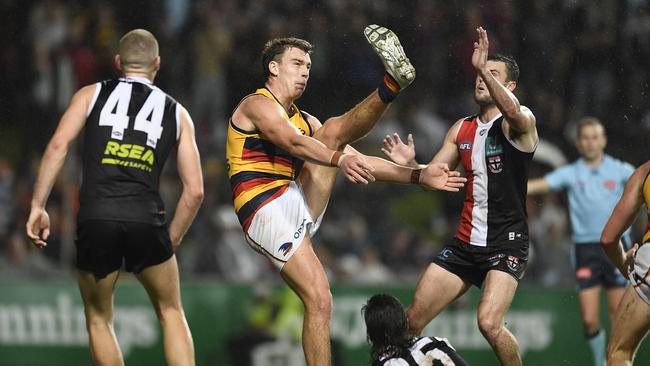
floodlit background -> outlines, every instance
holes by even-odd
[[[478,112],[472,98],[474,74],[470,59],[478,25],[487,29],[492,52],[513,54],[522,70],[516,96],[535,113],[541,142],[531,174],[534,178],[577,157],[573,142],[576,120],[588,114],[602,119],[608,131],[608,153],[637,166],[647,160],[650,123],[650,2],[646,0],[409,1],[367,0],[297,0],[36,1],[0,0],[0,289],[0,365],[88,365],[90,360],[81,303],[73,276],[75,224],[81,145],[74,147],[47,204],[53,227],[46,251],[35,250],[26,239],[24,228],[40,156],[71,96],[79,87],[117,75],[112,62],[120,36],[134,28],[147,28],[160,42],[162,67],[155,83],[189,109],[196,125],[205,178],[206,201],[177,253],[181,270],[183,298],[196,345],[197,365],[303,365],[299,338],[302,307],[265,260],[247,247],[232,209],[230,188],[225,171],[225,137],[228,115],[242,97],[262,85],[260,53],[265,42],[272,37],[297,36],[315,44],[308,90],[296,104],[322,121],[346,111],[377,87],[384,70],[361,33],[365,25],[375,23],[394,29],[417,70],[417,79],[397,100],[372,132],[354,146],[367,154],[380,155],[381,140],[387,133],[414,134],[419,162],[428,162],[441,144],[444,134],[456,119]],[[369,354],[359,308],[370,295],[379,291],[395,294],[408,306],[418,277],[435,253],[455,232],[464,195],[421,191],[415,187],[380,184],[359,188],[341,180],[337,183],[323,225],[313,242],[332,282],[334,305],[332,332],[335,365],[367,365]],[[589,365],[591,361],[581,325],[570,260],[571,242],[565,196],[550,195],[529,200],[531,262],[507,320],[519,340],[526,365]],[[124,274],[116,294],[116,328],[128,365],[162,365],[161,333],[146,296],[132,276]],[[436,319],[424,333],[447,338],[472,365],[494,365],[498,363],[477,329],[474,315],[479,292],[473,291]],[[160,185],[171,217],[180,187],[171,158]],[[638,364],[650,363],[650,345],[642,344]],[[643,215],[635,229],[638,240],[646,222]]]

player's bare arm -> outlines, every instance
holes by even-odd
[[[384,147],[380,150],[396,164],[407,166],[413,168],[424,168],[428,165],[420,164],[415,160],[415,146],[412,134],[407,135],[407,144],[404,143],[396,132],[393,136],[387,135],[383,142]],[[430,163],[440,163],[447,164],[452,170],[456,168],[460,158],[456,144],[456,133],[463,119],[459,119],[448,131],[442,146]]]
[[[169,232],[172,245],[175,249],[179,244],[192,222],[203,200],[204,190],[201,166],[199,152],[195,140],[195,132],[192,120],[186,109],[179,105],[180,111],[180,131],[179,140],[177,144],[177,169],[182,183],[183,189],[176,208],[174,216],[170,224]]]
[[[550,192],[550,186],[548,182],[545,178],[537,178],[528,181],[527,186],[527,195],[545,194]]]
[[[26,227],[27,235],[38,248],[44,248],[50,232],[50,224],[49,217],[45,209],[46,203],[56,178],[64,163],[70,145],[76,138],[85,124],[87,111],[96,89],[96,85],[89,85],[79,90],[73,97],[67,109],[61,118],[54,134],[47,146],[40,165],[38,177],[35,186],[31,204],[31,212]]]
[[[458,165],[460,161],[460,156],[458,149],[456,138],[461,123],[463,123],[464,119],[460,119],[453,124],[453,125],[447,132],[442,146],[433,158],[430,163],[443,163],[448,165],[450,169],[455,170]]]
[[[355,154],[364,156],[365,160],[374,168],[373,174],[376,179],[383,182],[387,182],[407,184],[416,184],[427,190],[440,190],[456,192],[465,184],[466,178],[460,176],[460,173],[449,169],[448,165],[443,163],[432,163],[427,166],[412,168],[396,164],[385,159],[373,156],[365,156],[352,147],[348,145],[344,151],[350,154]]]
[[[504,133],[524,148],[532,150],[536,145],[538,138],[535,125],[536,120],[532,112],[527,107],[520,105],[518,100],[512,92],[516,86],[516,81],[506,81],[503,85],[498,78],[504,79],[505,75],[501,75],[499,70],[489,68],[487,60],[489,49],[489,42],[486,30],[481,27],[477,28],[478,37],[478,41],[474,43],[474,52],[472,56],[472,64],[485,84],[495,104],[504,117],[506,124],[504,124]]]
[[[267,98],[260,96],[252,96],[243,101],[233,116],[233,122],[238,127],[250,130],[258,130],[272,142],[292,155],[311,162],[326,166],[336,166],[340,168],[347,179],[355,183],[366,184],[375,180],[371,173],[372,169],[361,157],[357,156],[344,154],[329,149],[321,142],[309,136],[304,135],[284,118],[281,107]],[[240,120],[248,123],[242,126]]]
[[[634,251],[638,248],[638,243],[626,253],[620,241],[621,236],[626,229],[632,224],[644,202],[642,194],[642,189],[644,181],[650,169],[650,162],[648,162],[637,168],[626,184],[623,195],[615,207],[601,235],[601,243],[606,253],[614,265],[616,265],[624,276],[628,277],[629,265],[632,259]]]

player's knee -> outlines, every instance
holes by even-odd
[[[497,317],[488,315],[479,315],[478,319],[478,323],[479,329],[486,339],[493,340],[497,338],[502,330],[503,324],[501,320]]]
[[[326,145],[329,149],[338,150],[346,144],[341,138],[340,134],[337,132],[338,128],[333,124],[329,125],[325,125],[316,131],[313,137],[321,142]]]
[[[305,311],[315,315],[329,319],[331,316],[333,304],[332,294],[328,286],[324,286],[319,288],[314,288],[310,293],[304,300],[305,304]]]
[[[176,320],[185,316],[181,304],[172,304],[170,305],[163,305],[155,307],[157,316],[161,322],[169,320]]]

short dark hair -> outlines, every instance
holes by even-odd
[[[516,61],[513,56],[509,55],[498,54],[488,55],[488,60],[502,62],[506,65],[507,73],[507,81],[513,81],[517,82],[520,74],[520,70],[518,65]]]
[[[377,360],[383,355],[389,355],[389,357],[399,357],[404,356],[409,353],[409,348],[413,342],[413,338],[409,334],[407,317],[403,307],[399,300],[390,295],[384,294],[379,294],[371,297],[361,310],[366,325],[367,333],[367,338],[371,345],[371,355],[373,362]]]
[[[579,137],[581,134],[584,127],[589,126],[598,126],[602,127],[603,135],[606,135],[605,127],[601,121],[597,118],[592,116],[587,116],[579,120],[577,128],[577,136]]]
[[[270,40],[266,43],[262,52],[262,65],[264,78],[266,79],[270,76],[270,72],[268,66],[271,61],[279,61],[281,56],[287,49],[295,47],[309,54],[311,54],[313,50],[313,45],[307,41],[298,38],[290,37],[285,38],[277,38]]]

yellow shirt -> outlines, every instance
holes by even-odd
[[[296,178],[303,163],[301,159],[292,156],[287,152],[274,144],[258,131],[245,131],[235,126],[231,118],[228,125],[226,154],[228,174],[231,186],[234,207],[242,227],[246,231],[256,211],[284,193],[288,187],[290,182]],[[262,87],[242,100],[254,95],[262,95],[278,103],[282,108],[285,119],[304,134],[312,136],[313,132],[306,118],[293,103],[288,112],[268,89]]]

